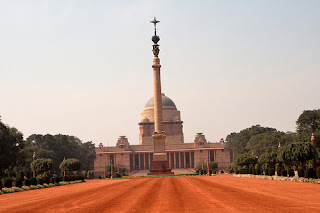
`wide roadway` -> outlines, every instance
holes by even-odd
[[[8,194],[0,195],[0,212],[277,212],[320,212],[320,184],[301,183],[233,177],[229,175],[219,175],[213,177],[201,176],[179,177],[148,178],[121,180],[91,180],[84,183],[49,188]]]

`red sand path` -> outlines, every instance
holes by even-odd
[[[85,183],[69,185],[29,191],[0,195],[0,212],[277,212],[320,212],[320,184],[301,183],[243,178],[238,178],[227,175],[220,175],[213,177],[200,176],[186,177],[146,178],[142,179],[116,180],[92,180]]]

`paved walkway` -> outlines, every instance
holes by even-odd
[[[195,170],[191,168],[189,169],[172,169],[172,172],[174,172],[174,174],[191,174],[195,173]],[[130,174],[130,176],[147,176],[147,173],[149,173],[149,170],[139,170],[141,171],[132,172],[134,173]]]
[[[13,193],[0,195],[0,212],[23,212],[55,213],[59,212],[76,213],[129,212],[146,213],[153,212],[157,213],[170,212],[178,213],[191,212],[199,212],[203,213],[210,212],[242,212],[246,213],[295,212],[315,213],[320,212],[320,184],[302,183],[281,181],[261,180],[262,179],[233,177],[229,175],[219,175],[215,176],[203,176],[152,178],[124,179],[108,180],[90,180],[84,183]]]

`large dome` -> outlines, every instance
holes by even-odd
[[[169,97],[165,96],[166,95],[162,93],[162,107],[168,107],[176,109],[176,105],[175,104]],[[146,103],[145,108],[150,108],[152,107],[153,109],[154,105],[154,97],[153,97]]]

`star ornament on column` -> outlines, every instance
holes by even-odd
[[[156,17],[153,17],[155,18],[151,21],[150,22],[154,24],[155,34],[156,36],[156,24],[160,22],[161,21],[156,20]]]

